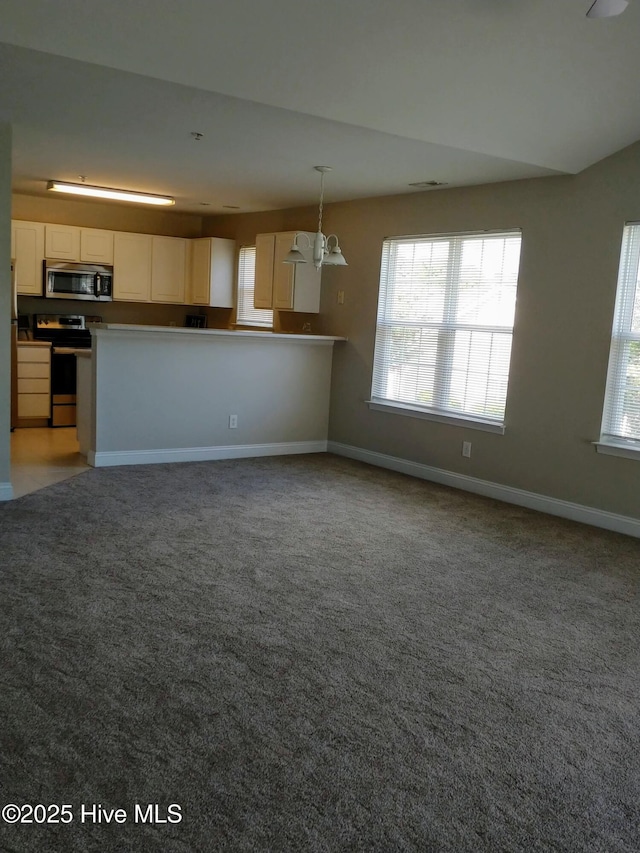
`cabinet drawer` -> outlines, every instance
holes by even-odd
[[[38,378],[45,378],[48,382],[50,375],[49,363],[33,362],[21,363],[19,362],[17,366],[17,374],[19,379],[23,378],[27,379]]]
[[[48,363],[50,358],[50,347],[22,347],[18,346],[17,353],[18,363],[25,362],[44,362]]]
[[[23,418],[37,417],[50,418],[50,399],[49,394],[18,394],[18,417]]]
[[[42,378],[31,378],[19,377],[18,386],[18,392],[31,394],[35,393],[40,394],[49,394],[50,388],[50,381],[48,377]]]

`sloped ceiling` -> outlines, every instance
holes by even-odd
[[[39,194],[49,178],[76,180],[81,173],[92,183],[174,194],[178,209],[209,213],[268,209],[315,202],[318,186],[315,163],[334,167],[327,183],[327,200],[412,192],[411,181],[438,180],[451,186],[577,172],[640,138],[640,50],[640,0],[633,0],[622,16],[597,22],[584,17],[590,0],[326,0],[321,4],[289,0],[180,0],[111,0],[107,4],[93,0],[3,0],[0,34],[0,117],[14,124],[14,189]]]

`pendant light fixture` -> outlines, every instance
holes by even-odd
[[[314,169],[320,173],[320,193],[318,223],[318,228],[313,243],[303,231],[295,234],[291,250],[282,262],[290,264],[307,263],[306,259],[300,250],[299,241],[303,237],[307,242],[307,249],[313,248],[313,263],[316,268],[329,265],[347,266],[347,263],[340,248],[337,235],[331,233],[327,238],[322,232],[322,223],[324,188],[324,175],[331,170],[330,166],[314,166]]]
[[[174,198],[132,191],[95,186],[83,183],[72,183],[50,180],[47,185],[47,190],[83,196],[120,201],[166,206],[175,205]]]

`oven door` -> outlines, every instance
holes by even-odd
[[[51,417],[51,426],[55,427],[76,425],[76,357],[74,349],[54,346],[52,351],[51,366],[51,394],[52,398]]]

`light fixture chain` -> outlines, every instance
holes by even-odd
[[[323,208],[324,186],[324,172],[321,172],[321,184],[320,193],[319,210],[318,233],[322,233],[322,220]]]

